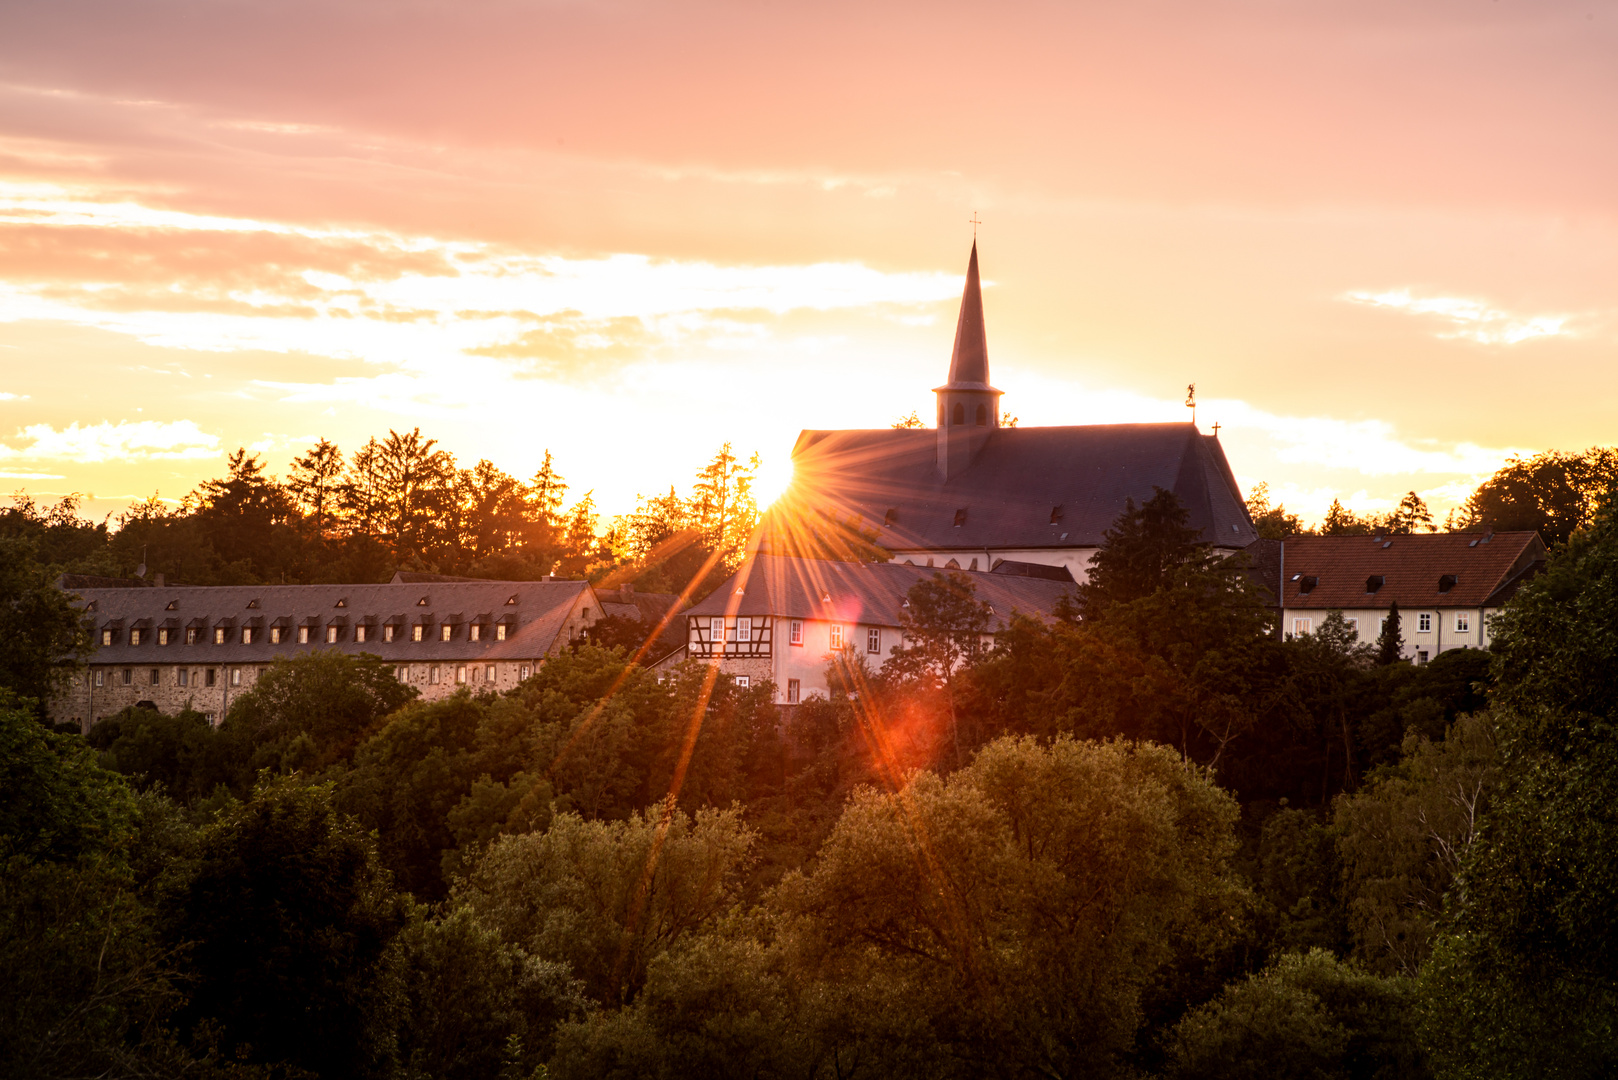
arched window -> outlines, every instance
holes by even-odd
[[[956,403],[952,412],[952,424],[957,426],[965,424],[965,412],[964,405],[960,403]]]
[[[976,426],[986,426],[988,413],[985,405],[980,404],[977,408],[976,413]]]

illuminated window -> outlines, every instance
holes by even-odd
[[[112,643],[113,634],[111,630],[102,630],[101,643],[104,646],[110,646]]]
[[[230,684],[233,686],[241,686],[241,668],[232,668],[230,671]]]
[[[829,629],[830,637],[830,646],[832,650],[839,650],[844,647],[843,628],[842,624],[831,624]]]
[[[879,654],[881,650],[881,633],[880,628],[868,628],[867,635],[866,649],[868,654]]]
[[[300,644],[309,644],[309,626],[302,626],[298,628],[297,642]]]
[[[270,629],[270,644],[280,644],[282,639],[282,628],[273,625]]]
[[[412,642],[421,642],[423,639],[423,628],[420,624],[412,627]]]
[[[383,627],[383,641],[391,643],[394,639],[394,634],[395,628],[392,624],[388,624]]]
[[[187,628],[185,635],[185,643],[192,646],[198,642],[198,630],[195,628]]]
[[[250,628],[245,627],[242,629],[241,644],[251,644],[252,638],[252,632]]]
[[[502,641],[506,640],[507,629],[507,625],[503,623],[496,626],[496,641]]]
[[[480,624],[474,623],[469,626],[469,640],[474,642],[481,641],[481,628]]]
[[[799,620],[791,620],[789,627],[789,641],[791,645],[800,646],[803,644],[803,623]]]
[[[223,645],[225,642],[225,629],[222,627],[216,627],[214,637],[214,645]]]
[[[445,624],[441,629],[441,640],[447,642],[452,640],[453,628],[451,624]]]
[[[337,643],[338,639],[338,627],[334,626],[328,626],[326,634],[326,643]]]
[[[1462,633],[1469,632],[1470,624],[1470,620],[1469,613],[1456,613],[1454,617],[1455,623],[1455,631]]]
[[[138,646],[141,642],[142,631],[139,629],[132,629],[130,636],[130,644],[133,646]]]
[[[788,679],[787,690],[787,703],[792,704],[796,704],[800,702],[800,680],[796,679]]]
[[[366,640],[367,627],[362,624],[355,627],[355,641],[362,643]]]

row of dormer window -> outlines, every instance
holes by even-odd
[[[375,641],[389,643],[405,639],[402,624],[389,622],[379,627],[364,623],[353,625],[351,637],[349,627],[332,624],[324,627],[324,642],[328,644]],[[239,644],[267,643],[274,645],[293,643],[306,644],[320,641],[319,628],[309,626],[287,627],[273,625],[269,627],[240,627]],[[172,628],[160,627],[153,630],[137,627],[128,630],[130,646],[139,646],[153,640],[160,646],[168,646],[182,639],[189,646],[210,640],[205,627]],[[426,625],[418,623],[409,627],[408,641],[419,642],[426,640],[453,641],[456,624],[446,623],[439,625],[436,634],[428,634]],[[492,637],[487,633],[488,623],[469,623],[467,641],[506,640],[511,624],[504,621],[492,625]],[[237,636],[234,627],[214,626],[211,633],[212,645],[236,644]],[[111,646],[117,643],[119,630],[105,627],[101,632],[101,646]],[[379,629],[380,637],[372,633]]]

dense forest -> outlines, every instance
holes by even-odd
[[[966,575],[939,575],[911,591],[905,646],[877,671],[852,654],[827,657],[832,695],[805,702],[785,726],[768,684],[744,688],[695,663],[661,679],[594,643],[553,659],[513,692],[421,702],[378,661],[324,654],[276,664],[215,729],[198,715],[127,710],[83,735],[50,730],[30,696],[73,642],[72,612],[49,587],[49,513],[14,513],[1,540],[6,642],[0,673],[0,1075],[40,1077],[1162,1077],[1167,1078],[1604,1077],[1618,1069],[1618,891],[1612,880],[1618,843],[1618,505],[1583,502],[1549,562],[1497,619],[1492,650],[1447,652],[1423,667],[1394,662],[1390,642],[1361,647],[1337,617],[1305,637],[1278,639],[1249,576],[1204,547],[1169,494],[1122,515],[1073,601],[1048,622],[1021,619],[985,649],[986,614]],[[1474,504],[1557,509],[1555,483],[1490,489],[1522,461],[1481,487]]]

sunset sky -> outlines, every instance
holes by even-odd
[[[97,517],[156,492],[177,500],[248,445],[275,471],[321,435],[352,451],[369,435],[418,426],[469,466],[481,457],[526,478],[549,447],[568,481],[611,513],[691,475],[722,441],[764,455],[767,490],[781,486],[799,429],[883,426],[930,403],[946,367],[976,212],[993,378],[1024,425],[1187,419],[1185,385],[1195,381],[1202,428],[1216,423],[1244,491],[1258,481],[1310,520],[1337,497],[1361,512],[1385,509],[1414,488],[1442,515],[1511,454],[1615,442],[1618,373],[1618,4],[1537,0],[973,4],[206,0],[15,0],[0,6],[0,483],[43,499],[81,491]]]

